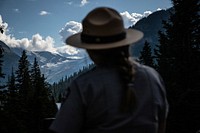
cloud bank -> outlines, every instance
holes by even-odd
[[[79,32],[82,30],[82,24],[78,22],[72,21],[68,21],[70,22],[67,22],[63,28],[59,31],[59,33],[61,36],[62,41],[65,42],[66,38],[71,35]],[[142,14],[135,13],[131,13],[131,14],[127,11],[120,13],[121,17],[122,16],[124,23],[125,27],[127,28],[133,25],[135,25],[136,22],[145,17],[146,17],[152,13],[151,11],[146,11]]]
[[[0,16],[0,26],[3,27],[4,31],[4,32],[2,35],[0,32],[0,40],[4,42],[10,47],[14,47],[21,48],[31,51],[48,51],[54,53],[60,53],[60,54],[69,56],[70,55],[84,54],[85,52],[82,50],[66,45],[65,45],[61,47],[55,47],[55,42],[53,38],[49,36],[45,37],[43,37],[38,33],[32,36],[31,40],[27,38],[17,39],[12,35],[8,33],[8,24],[4,22],[3,21],[1,15]],[[71,22],[66,23],[65,30],[64,28],[60,30],[60,34],[70,35],[80,31],[82,29],[81,24],[73,21],[69,21]],[[64,31],[68,28],[67,32]],[[63,40],[65,40],[64,37]]]
[[[1,15],[0,16],[0,26],[3,27],[4,32],[2,35],[0,32],[0,40],[4,42],[10,47],[17,47],[32,51],[48,51],[55,52],[56,50],[56,48],[54,46],[55,43],[53,38],[49,36],[48,36],[45,38],[44,38],[38,33],[32,36],[32,38],[30,39],[27,38],[17,39],[10,34],[8,34],[8,24],[4,22],[3,21]]]
[[[64,46],[62,51],[62,47],[58,48],[55,47],[55,42],[53,38],[49,36],[45,37],[43,37],[38,33],[32,36],[31,40],[27,38],[17,39],[12,35],[8,33],[8,25],[5,21],[4,23],[0,14],[0,26],[3,27],[4,31],[4,33],[2,34],[0,34],[0,40],[4,41],[8,46],[13,47],[19,47],[23,48],[27,50],[34,51],[43,51],[58,52],[62,52],[66,51],[66,46],[65,48]],[[71,35],[80,32],[82,29],[82,24],[78,22],[72,21],[68,21],[64,26],[59,32],[62,41],[65,42],[66,38]],[[124,21],[124,24],[126,28],[127,28],[133,25],[142,18],[145,17],[146,17],[152,13],[151,11],[147,11],[142,14],[134,13],[130,13],[126,11],[121,13],[120,13]],[[40,15],[46,15],[50,14],[50,13],[46,11],[42,11],[41,10]],[[73,52],[77,50],[67,47],[68,51],[70,49],[72,50],[71,53],[75,53]],[[82,3],[83,5],[87,3],[89,1],[83,0],[82,1]]]
[[[127,29],[129,27],[136,24],[136,22],[145,17],[149,16],[152,12],[150,11],[146,11],[142,14],[136,13],[130,13],[127,11],[120,13],[124,21],[124,24]]]
[[[39,34],[37,34],[33,35],[31,39],[26,38],[18,39],[17,39],[11,35],[1,34],[0,36],[0,40],[4,42],[10,47],[16,47],[25,49],[31,51],[46,51],[55,52],[56,50],[54,46],[54,42],[55,43],[53,38],[49,36],[48,36],[45,38],[44,38]]]

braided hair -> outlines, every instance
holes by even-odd
[[[134,65],[134,61],[132,60],[130,60],[129,53],[129,46],[124,46],[122,47],[109,49],[103,50],[87,50],[88,53],[90,57],[94,62],[96,65],[103,66],[114,66],[118,71],[120,75],[124,90],[125,94],[122,99],[120,110],[123,112],[131,111],[131,113],[136,106],[136,99],[134,89],[134,85],[133,83],[135,76],[136,71]]]

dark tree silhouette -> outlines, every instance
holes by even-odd
[[[22,121],[21,121],[16,117],[20,115],[21,105],[20,107],[19,95],[18,91],[16,87],[15,80],[15,76],[12,67],[12,71],[11,76],[8,77],[7,90],[7,101],[5,105],[5,112],[6,120],[5,125],[7,126],[4,126],[6,130],[6,131],[4,130],[3,132],[7,132],[18,133],[23,132],[23,126]]]
[[[151,46],[150,46],[149,42],[145,41],[144,46],[141,52],[140,53],[139,62],[142,64],[147,65],[153,67],[155,67],[153,58]]]
[[[56,111],[57,113],[57,108],[54,100],[49,93],[48,85],[45,81],[44,75],[42,75],[37,61],[35,57],[34,62],[34,63],[31,70],[31,76],[33,91],[34,89],[33,98],[34,100],[32,104],[33,105],[32,112],[33,119],[32,120],[32,133],[35,133],[42,132],[41,125],[45,118],[50,118],[55,117]]]
[[[49,84],[45,80],[44,75],[41,74],[40,68],[36,59],[35,59],[31,69],[29,67],[31,66],[27,58],[26,51],[23,51],[21,56],[19,60],[18,68],[14,75],[13,69],[10,77],[9,75],[7,87],[6,98],[4,98],[5,103],[4,107],[4,111],[0,114],[1,118],[0,123],[1,125],[0,132],[7,133],[40,133],[44,132],[43,123],[45,118],[50,118],[54,117],[57,111],[57,107],[49,89]]]
[[[26,52],[27,51],[23,50],[22,55],[19,60],[18,69],[16,71],[16,87],[19,93],[19,100],[20,112],[17,116],[17,117],[22,123],[26,132],[29,132],[29,128],[30,130],[32,125],[31,126],[32,114],[31,114],[33,99],[33,89],[31,85],[30,73],[29,69],[30,65],[30,63],[27,58]]]
[[[4,32],[3,27],[0,27],[0,31],[3,35]]]
[[[160,45],[158,49],[155,53],[157,59],[158,65],[158,69],[165,81],[170,105],[170,109],[167,128],[167,133],[193,133],[199,130],[200,116],[200,101],[199,99],[200,95],[200,91],[199,87],[200,85],[199,81],[200,73],[200,64],[198,63],[200,59],[200,13],[200,4],[199,0],[172,0],[174,7],[174,12],[171,16],[168,22],[163,22],[165,32],[159,32],[160,40]]]
[[[3,62],[3,58],[2,60],[3,56],[4,50],[0,44],[0,78],[5,78],[5,75],[2,70]]]

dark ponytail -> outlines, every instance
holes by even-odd
[[[129,53],[129,46],[125,46],[123,47],[115,48],[111,49],[101,50],[87,50],[88,53],[91,59],[93,60],[96,65],[107,66],[111,66],[117,68],[119,72],[122,82],[124,90],[124,95],[123,95],[121,104],[120,109],[122,112],[133,111],[136,105],[136,99],[134,89],[134,80],[136,71],[135,70],[134,61],[130,60]]]
[[[119,62],[119,71],[121,76],[125,91],[124,90],[125,94],[124,97],[123,97],[121,105],[121,109],[119,109],[123,112],[131,111],[132,112],[136,106],[136,98],[134,90],[134,82],[136,70],[135,71],[135,66],[133,60],[130,60],[129,54],[128,57],[126,52],[129,52],[126,50],[124,51],[122,51],[121,54]]]

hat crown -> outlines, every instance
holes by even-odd
[[[118,12],[110,8],[102,7],[101,8],[97,8],[92,11],[84,18],[82,22],[83,28],[83,29],[82,33],[87,35],[94,36],[110,36],[114,35],[119,34],[125,31],[123,22],[122,18]]]

